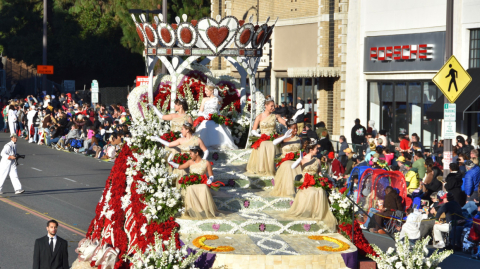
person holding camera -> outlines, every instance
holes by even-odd
[[[2,189],[5,180],[8,174],[9,175],[16,194],[20,194],[24,192],[18,177],[17,170],[17,166],[15,161],[17,153],[16,150],[16,144],[18,137],[16,134],[12,134],[10,142],[6,144],[1,152],[0,171],[0,194],[3,194]]]

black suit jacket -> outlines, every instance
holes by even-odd
[[[33,264],[33,269],[69,269],[68,252],[67,248],[68,246],[67,241],[61,238],[57,234],[57,239],[53,253],[51,251],[49,245],[49,240],[48,236],[41,237],[35,241],[34,253]]]

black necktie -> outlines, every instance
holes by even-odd
[[[51,252],[52,254],[54,251],[54,247],[53,238],[50,238],[50,245],[49,243]]]

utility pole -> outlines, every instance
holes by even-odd
[[[445,63],[453,54],[453,24],[454,4],[454,0],[447,0],[446,24],[445,47]],[[444,139],[444,145],[443,160],[446,160],[445,156],[451,156],[446,159],[451,161],[452,151],[452,139]],[[444,180],[450,171],[449,168],[450,162],[444,162],[443,165],[444,170],[443,175]],[[444,104],[449,103],[448,99],[444,95]]]
[[[43,54],[42,65],[47,65],[47,0],[43,0],[43,47]],[[42,76],[42,87],[43,91],[47,92],[47,83],[46,76],[44,73]]]
[[[167,21],[167,0],[163,0],[162,5],[162,13],[164,18],[164,22],[167,23],[168,19]],[[165,65],[162,62],[162,74],[166,74],[167,72]]]

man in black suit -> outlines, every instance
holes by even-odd
[[[33,269],[68,269],[69,267],[68,258],[67,241],[61,238],[56,235],[58,226],[58,222],[54,220],[47,221],[47,235],[36,240],[34,250]]]

